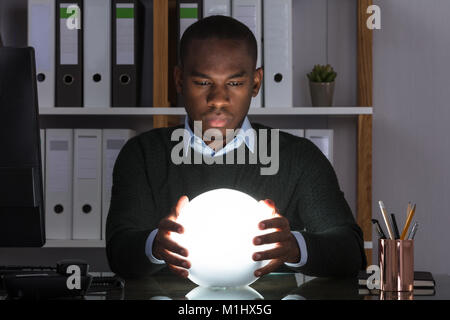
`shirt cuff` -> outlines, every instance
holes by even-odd
[[[299,246],[300,252],[300,261],[296,263],[290,263],[284,262],[286,266],[296,268],[301,267],[305,265],[307,261],[307,251],[305,239],[301,233],[297,231],[291,231],[291,232],[295,237]]]
[[[158,231],[158,229],[156,229],[151,232],[146,241],[145,250],[145,252],[150,261],[151,262],[155,264],[165,264],[165,262],[164,260],[160,260],[154,257],[152,253],[153,242],[156,235]]]

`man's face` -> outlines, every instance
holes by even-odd
[[[255,70],[253,61],[244,41],[211,39],[205,40],[195,40],[190,44],[183,68],[176,66],[174,72],[177,90],[184,98],[185,108],[191,121],[190,125],[193,129],[193,121],[202,121],[202,133],[211,128],[218,128],[225,139],[226,129],[235,129],[240,127],[248,111],[252,97],[257,95],[261,84],[263,73],[261,68]]]

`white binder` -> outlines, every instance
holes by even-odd
[[[203,0],[203,17],[209,17],[207,16],[217,15],[230,16],[231,14],[231,0]]]
[[[112,183],[112,175],[115,162],[120,151],[127,141],[136,134],[133,130],[123,129],[103,129],[102,148],[102,187],[102,224],[101,222],[102,230],[102,239],[105,239],[105,233],[106,221],[110,206]]]
[[[45,187],[46,235],[47,239],[71,239],[72,233],[72,186],[73,164],[73,129],[46,129],[46,170]]]
[[[257,58],[256,69],[262,66],[263,59],[262,40],[262,0],[232,0],[232,17],[238,20],[246,25],[253,33],[256,39],[258,48],[257,53],[258,57]],[[257,96],[252,98],[250,108],[258,108],[263,106],[264,86],[262,82],[259,92]]]
[[[293,85],[292,28],[292,0],[264,0],[264,90],[264,99],[265,107],[275,108],[280,107],[293,107]]]
[[[102,129],[74,129],[74,167],[73,190],[73,239],[90,239],[99,240],[101,236],[101,192],[102,138]]]
[[[280,131],[286,132],[299,137],[304,137],[304,129],[280,129]]]
[[[84,87],[84,107],[97,107],[104,108],[111,107],[111,39],[111,0],[90,0],[84,2],[84,79],[83,83]]]
[[[38,95],[38,100],[39,108],[46,107],[54,107],[55,105],[55,19],[55,0],[28,0],[28,45],[35,48],[36,72]]]
[[[333,129],[306,129],[305,132],[305,137],[312,141],[322,152],[329,160],[332,165],[333,163]]]

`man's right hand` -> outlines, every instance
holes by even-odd
[[[152,255],[159,260],[164,260],[168,265],[169,269],[181,277],[188,278],[188,272],[186,269],[190,269],[190,262],[176,255],[177,254],[184,257],[188,257],[188,253],[187,249],[180,246],[170,238],[170,232],[184,233],[183,226],[177,223],[176,220],[179,215],[181,208],[189,202],[188,196],[181,196],[176,205],[168,216],[160,221],[157,234],[153,242]]]

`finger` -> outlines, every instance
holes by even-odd
[[[163,238],[159,240],[160,244],[161,247],[164,248],[170,252],[174,253],[187,257],[188,255],[188,250],[185,248],[181,246],[170,238],[166,237]]]
[[[160,254],[164,261],[168,264],[170,264],[174,266],[181,267],[187,269],[189,269],[191,266],[189,261],[177,256],[165,249],[161,250]]]
[[[286,241],[288,240],[291,235],[289,232],[276,231],[274,232],[258,236],[254,238],[253,242],[255,245],[259,245],[275,243]]]
[[[286,252],[286,251],[285,247],[280,246],[273,249],[268,250],[264,251],[256,252],[252,255],[253,260],[258,261],[276,259],[280,259],[285,256]]]
[[[176,274],[181,277],[186,278],[188,277],[189,273],[186,269],[177,267],[169,264],[168,265],[169,270],[170,270]]]
[[[275,260],[271,260],[271,262],[264,267],[256,270],[254,273],[255,277],[259,277],[274,271],[282,264],[282,261],[278,259],[273,259]]]
[[[272,215],[275,216],[279,216],[278,212],[279,212],[278,208],[276,206],[274,201],[270,199],[266,199],[261,201],[268,206],[268,207],[272,209]]]
[[[274,228],[282,230],[285,230],[290,229],[288,220],[284,217],[280,216],[281,217],[277,217],[270,219],[264,220],[259,223],[259,227],[261,230]]]
[[[180,197],[174,209],[174,214],[176,218],[179,216],[181,210],[184,206],[188,204],[189,200],[189,198],[185,195],[184,195]]]
[[[166,232],[170,232],[183,233],[184,231],[184,229],[182,225],[170,219],[162,219],[158,227],[158,230],[160,230],[164,233]]]

